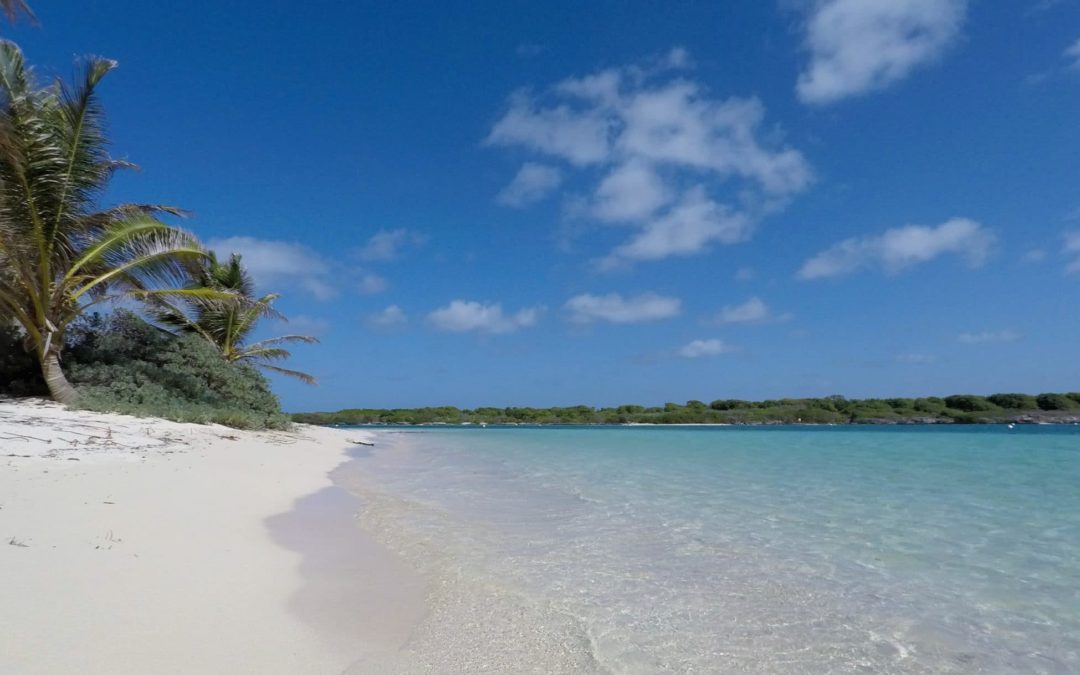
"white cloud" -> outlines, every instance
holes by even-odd
[[[362,260],[372,262],[393,260],[401,256],[406,247],[423,245],[427,240],[427,236],[402,228],[391,230],[381,230],[371,237],[365,245],[357,251],[357,256]]]
[[[611,68],[561,82],[538,95],[520,91],[511,96],[507,112],[495,124],[485,142],[495,146],[518,146],[580,168],[589,167],[588,177],[597,176],[579,213],[600,222],[622,224],[639,230],[639,234],[605,260],[603,266],[700,253],[713,243],[734,243],[747,237],[755,221],[780,207],[812,182],[812,171],[801,153],[782,144],[761,139],[777,135],[762,132],[766,110],[757,98],[715,98],[699,83],[671,72],[692,65],[686,50],[678,48],[647,65]],[[718,204],[710,194],[721,188],[738,195],[738,205]]]
[[[895,356],[895,361],[899,363],[911,365],[925,365],[933,363],[937,360],[936,356],[918,353],[904,353]]]
[[[755,270],[751,267],[742,267],[737,270],[735,274],[735,281],[745,282],[755,279],[756,274]]]
[[[676,46],[669,51],[661,61],[659,68],[679,69],[693,67],[693,60],[688,51],[683,47]]]
[[[635,261],[656,260],[674,256],[687,256],[699,253],[715,242],[731,244],[744,240],[750,233],[752,222],[746,214],[735,211],[708,198],[703,188],[699,186],[688,190],[679,202],[663,215],[646,223],[638,234],[627,242],[617,247],[607,256],[597,261],[600,269],[604,270],[617,268]]]
[[[1079,39],[1065,50],[1063,54],[1064,57],[1070,60],[1069,68],[1076,70],[1080,70],[1080,39]]]
[[[929,261],[943,254],[955,254],[964,258],[970,266],[976,267],[984,263],[995,240],[995,236],[978,223],[968,219],[954,218],[936,227],[917,225],[907,225],[886,230],[882,235],[852,238],[843,241],[806,261],[797,275],[804,280],[843,276],[864,268],[880,267],[888,274],[896,274],[911,266]]]
[[[448,305],[432,312],[428,315],[429,322],[438,329],[449,332],[476,332],[492,334],[500,334],[511,333],[523,328],[534,326],[538,321],[542,307],[524,308],[511,315],[504,314],[500,304],[483,304],[475,301],[455,300]]]
[[[543,53],[545,49],[542,45],[531,43],[521,43],[516,47],[515,52],[519,57],[529,57],[529,58],[538,56]]]
[[[985,331],[974,333],[962,333],[957,337],[958,341],[964,344],[1003,343],[1014,342],[1024,338],[1022,333],[1009,329],[994,331]]]
[[[716,318],[716,323],[723,324],[735,324],[739,323],[750,324],[789,320],[793,316],[787,313],[778,315],[772,311],[765,302],[755,295],[742,304],[723,307],[721,311]]]
[[[525,162],[512,181],[497,195],[496,200],[501,204],[512,207],[522,207],[540,201],[553,191],[558,188],[562,181],[561,171],[557,168],[543,164],[532,162]]]
[[[681,299],[660,295],[653,293],[644,293],[636,296],[624,298],[619,294],[612,293],[605,295],[582,294],[571,298],[565,303],[565,309],[569,311],[571,321],[584,324],[600,320],[616,323],[633,323],[665,319],[677,316],[681,310]]]
[[[1066,270],[1066,274],[1080,273],[1080,231],[1073,231],[1065,234],[1064,254],[1073,258],[1067,265]]]
[[[810,63],[798,78],[797,91],[802,102],[813,104],[828,104],[844,98],[882,89],[908,76],[913,70],[937,60],[959,34],[966,14],[967,0],[818,0],[806,25],[805,45],[810,54]]]
[[[405,313],[398,305],[390,305],[383,310],[377,313],[368,316],[366,320],[369,326],[382,329],[388,329],[404,325],[409,321]]]
[[[736,351],[736,347],[730,345],[719,339],[694,340],[685,345],[678,350],[678,355],[683,358],[694,359],[715,356]]]
[[[593,214],[600,220],[611,222],[631,222],[649,217],[669,200],[669,191],[660,177],[649,164],[636,160],[631,160],[613,170],[601,181],[596,190]]]
[[[240,254],[244,264],[252,275],[260,290],[287,293],[293,288],[299,288],[319,300],[324,301],[333,298],[338,292],[330,283],[330,265],[313,250],[301,244],[283,241],[265,240],[243,236],[220,239],[212,239],[205,244],[222,258],[234,252]]]
[[[365,272],[361,278],[357,288],[360,293],[364,295],[373,295],[383,292],[389,288],[389,283],[386,279],[379,275],[371,272]]]
[[[543,109],[537,108],[527,92],[519,91],[511,97],[509,110],[495,125],[486,140],[487,144],[508,146],[520,145],[545,154],[562,158],[578,166],[587,166],[605,161],[609,155],[609,120],[598,111],[578,111],[565,104]]]
[[[1042,249],[1031,249],[1023,254],[1021,257],[1021,262],[1031,264],[1043,261],[1047,255],[1046,251]]]
[[[631,90],[616,110],[623,127],[613,146],[618,155],[637,158],[659,164],[713,171],[721,178],[736,176],[751,180],[768,193],[789,194],[802,190],[810,181],[811,173],[801,153],[788,148],[766,149],[755,136],[765,116],[764,107],[758,99],[731,98],[724,100],[710,99],[699,85],[680,79],[658,88]]]

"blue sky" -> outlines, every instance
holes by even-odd
[[[186,224],[219,250],[238,250],[293,322],[265,330],[316,333],[323,343],[297,348],[292,365],[319,375],[319,387],[274,379],[289,410],[434,405],[566,405],[831,395],[874,396],[1077,390],[1080,372],[1080,1],[846,0],[747,2],[156,3],[121,1],[92,5],[36,0],[40,27],[4,28],[45,76],[68,75],[76,55],[101,54],[121,64],[102,87],[116,154],[143,167],[116,180],[111,199],[174,203],[195,213]]]

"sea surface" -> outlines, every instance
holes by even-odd
[[[340,469],[335,479],[362,497],[362,525],[429,580],[431,611],[392,666],[401,672],[796,673],[1080,673],[1080,426],[935,426],[931,427],[717,427],[485,428],[382,431],[376,447]]]

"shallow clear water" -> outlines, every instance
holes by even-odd
[[[385,433],[377,451],[355,461],[343,481],[365,499],[361,522],[432,580],[433,610],[402,656],[417,670],[531,670],[535,672],[1080,672],[1080,427],[830,427],[791,428],[687,428],[483,429]]]

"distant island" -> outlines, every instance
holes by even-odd
[[[320,425],[359,424],[400,425],[448,424],[539,424],[543,425],[694,424],[760,425],[765,424],[965,424],[995,423],[1038,424],[1043,423],[1080,424],[1080,392],[1032,394],[1009,393],[986,396],[968,395],[916,398],[852,399],[841,396],[754,401],[721,399],[707,403],[696,400],[653,407],[634,405],[598,408],[584,405],[546,408],[522,407],[461,409],[451,406],[404,409],[347,409],[334,412],[294,413],[292,417],[295,422]]]

